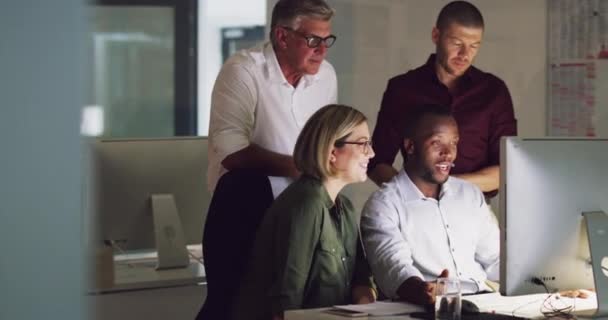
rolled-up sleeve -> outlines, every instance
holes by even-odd
[[[397,199],[392,200],[390,196],[374,194],[367,202],[362,212],[361,225],[363,240],[370,266],[377,283],[383,293],[392,298],[397,298],[397,290],[406,279],[415,276],[425,279],[422,274],[413,264],[412,253],[410,246],[400,230],[400,220]]]
[[[257,89],[256,84],[249,70],[237,64],[226,64],[219,73],[214,86],[211,99],[210,122],[210,128],[209,133],[210,145],[221,161],[227,156],[244,148],[249,145],[254,125],[254,119],[257,97]]]

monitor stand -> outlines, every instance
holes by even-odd
[[[604,318],[608,319],[608,248],[606,245],[608,242],[608,215],[602,211],[596,211],[592,212],[584,212],[583,215],[586,221],[591,258],[594,278],[597,301],[598,307],[596,313],[591,317],[595,319]]]
[[[156,247],[158,255],[157,270],[187,267],[190,261],[187,250],[181,222],[178,215],[174,197],[172,194],[151,194],[152,209]]]

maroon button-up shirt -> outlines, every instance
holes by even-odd
[[[389,80],[387,88],[384,94],[373,136],[373,146],[376,156],[370,160],[368,171],[372,170],[378,163],[392,164],[403,143],[403,131],[404,123],[409,111],[416,106],[434,104],[450,106],[459,128],[460,139],[455,166],[451,172],[455,174],[475,172],[485,167],[499,164],[499,148],[501,136],[513,136],[517,134],[517,129],[511,97],[505,83],[497,77],[471,66],[463,76],[462,86],[456,95],[452,95],[446,86],[439,81],[435,71],[435,55],[431,55],[425,65]]]

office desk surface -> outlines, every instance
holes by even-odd
[[[87,295],[86,300],[89,306],[90,314],[83,319],[98,320],[131,320],[135,319],[154,320],[193,320],[196,316],[206,297],[206,285],[190,285],[177,287],[116,292],[105,294]]]
[[[375,320],[405,320],[414,319],[407,315],[389,316],[360,317],[348,317],[337,315],[330,314],[324,311],[330,308],[322,308],[318,309],[298,310],[290,310],[285,313],[285,320],[338,320],[353,319],[368,320],[366,319]]]
[[[473,302],[479,307],[481,312],[493,312],[503,314],[535,319],[544,317],[541,311],[549,311],[544,307],[548,306],[547,302],[553,303],[556,307],[573,305],[576,311],[589,311],[597,308],[597,302],[595,294],[586,299],[576,299],[560,297],[558,298],[554,295],[548,300],[549,294],[537,294],[521,296],[505,297],[497,293],[466,296],[462,298]],[[413,318],[406,315],[402,315],[375,317],[362,317],[352,318],[336,315],[323,312],[329,308],[322,308],[320,309],[296,310],[290,310],[285,313],[285,320],[342,320],[346,319],[377,320],[408,320]]]
[[[163,270],[156,271],[157,256],[155,251],[150,251],[130,252],[114,256],[113,270],[114,282],[102,287],[94,287],[89,289],[89,293],[106,293],[133,290],[149,289],[190,285],[194,285],[206,282],[206,276],[203,264],[201,259],[202,255],[202,250],[200,245],[192,245],[187,247],[191,255],[190,263],[187,267]],[[90,284],[95,286],[95,282]]]

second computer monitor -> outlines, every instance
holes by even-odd
[[[188,261],[185,244],[197,244],[201,243],[204,218],[210,202],[210,195],[206,186],[207,154],[207,139],[200,137],[173,137],[156,139],[104,139],[93,142],[94,204],[98,226],[96,235],[100,240],[111,241],[124,250],[155,249],[159,252],[159,268],[162,260],[171,262],[164,267],[184,266]]]
[[[608,140],[594,139],[525,139],[511,137],[503,139],[501,147],[501,177],[500,198],[501,250],[500,287],[502,295],[517,295],[569,289],[594,288],[594,280],[590,257],[587,230],[582,212],[608,212]]]

